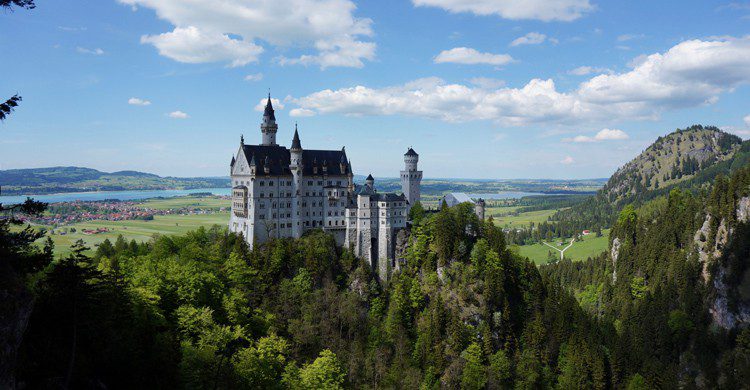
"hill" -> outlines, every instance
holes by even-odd
[[[616,202],[626,197],[652,190],[656,190],[663,187],[668,187],[693,178],[701,171],[718,163],[732,159],[742,144],[742,140],[736,136],[722,131],[716,127],[696,125],[683,129],[679,129],[672,133],[658,139],[638,156],[616,171],[602,190],[608,199],[612,202]]]
[[[750,141],[743,142],[739,137],[727,133],[713,126],[694,125],[685,129],[679,129],[665,136],[659,138],[639,155],[616,171],[601,190],[589,199],[569,209],[558,212],[551,218],[569,230],[604,228],[610,227],[616,214],[628,203],[637,205],[667,194],[675,187],[695,192],[704,189],[720,175],[728,175],[746,164],[750,159]]]
[[[99,171],[95,169],[79,167],[51,167],[49,168],[19,169],[4,170],[0,171],[0,183],[4,195],[56,193],[65,192],[99,191],[144,190],[183,189],[191,189],[215,187],[229,187],[229,178],[192,178],[162,177],[154,174],[135,171],[121,171],[110,173]]]

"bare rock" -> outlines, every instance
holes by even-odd
[[[617,279],[617,260],[619,256],[619,251],[621,246],[621,242],[619,238],[615,237],[612,243],[610,253],[612,260],[613,269],[612,278],[613,285]]]

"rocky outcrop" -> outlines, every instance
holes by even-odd
[[[395,258],[395,267],[397,271],[400,267],[405,261],[410,239],[410,231],[408,228],[399,230],[396,234],[394,251],[395,253],[394,260]]]
[[[737,212],[736,215],[738,222],[747,223],[750,219],[750,197],[742,197],[738,202]]]
[[[732,271],[728,264],[738,259],[731,259],[739,254],[724,252],[731,239],[738,239],[733,237],[735,229],[728,227],[726,221],[722,220],[714,236],[715,246],[710,248],[708,246],[710,231],[711,215],[708,215],[701,229],[697,231],[694,239],[703,268],[703,278],[706,283],[710,283],[712,292],[709,304],[709,311],[715,324],[725,329],[729,329],[750,324],[750,293],[747,287],[750,283],[750,270],[746,270],[739,278],[735,275],[729,275]],[[738,202],[736,210],[736,218],[739,223],[750,223],[750,197],[743,197]],[[739,280],[739,286],[731,286],[727,284],[727,280]],[[729,303],[732,296],[733,303]]]
[[[709,247],[709,239],[712,234],[711,227],[712,215],[707,214],[703,224],[699,230],[694,235],[694,241],[697,252],[702,268],[702,277],[704,282],[708,283],[711,278],[710,271],[710,267],[714,260],[718,258],[722,255],[722,250],[728,242],[730,233],[725,220],[722,219],[715,233],[713,233],[713,246]]]
[[[619,238],[615,237],[611,245],[610,253],[612,261],[613,268],[612,279],[612,284],[616,283],[617,279],[617,262],[619,255],[619,251],[621,246],[621,242]]]

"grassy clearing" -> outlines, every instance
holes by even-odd
[[[517,215],[503,215],[504,211],[496,214],[493,211],[492,215],[496,225],[504,227],[528,227],[532,222],[536,224],[547,221],[557,210],[555,209],[548,209],[546,210],[542,210],[520,213]],[[514,207],[504,207],[499,210],[511,209]]]
[[[583,237],[583,241],[576,241],[570,248],[565,251],[565,257],[575,261],[581,261],[599,254],[607,250],[609,238],[609,229],[602,230],[602,237],[597,237],[593,234]],[[545,264],[549,257],[550,251],[555,258],[559,258],[559,252],[541,243],[536,244],[517,246],[520,255],[528,258],[537,264]],[[569,243],[571,239],[555,240],[547,243],[561,249],[565,248]],[[560,241],[564,241],[563,245],[557,245]]]
[[[172,234],[179,235],[198,228],[202,226],[207,228],[215,225],[226,226],[229,219],[229,211],[209,214],[171,215],[156,215],[152,221],[138,220],[116,221],[96,220],[83,222],[65,226],[56,230],[60,231],[65,230],[66,234],[54,234],[50,235],[55,245],[55,254],[64,256],[70,253],[70,246],[79,239],[83,240],[87,246],[93,248],[106,239],[113,241],[121,234],[127,241],[134,240],[141,242],[150,240],[156,234]],[[217,210],[222,207],[230,207],[230,200],[214,197],[189,197],[183,197],[160,199],[152,199],[139,203],[143,207],[165,210],[191,207]],[[84,229],[108,228],[110,232],[88,235],[83,233]],[[53,230],[48,226],[34,226],[39,229]],[[76,232],[70,232],[70,228],[75,228]],[[46,237],[39,240],[41,244]]]
[[[69,232],[65,235],[55,234],[50,236],[55,244],[55,250],[56,254],[66,255],[69,251],[70,246],[80,238],[92,249],[107,238],[114,242],[119,234],[129,241],[133,239],[140,242],[149,240],[156,234],[183,234],[189,231],[194,230],[202,226],[207,228],[216,225],[227,225],[230,213],[226,213],[183,215],[172,215],[156,216],[150,221],[135,220],[121,221],[89,221],[66,226],[68,230],[75,227],[76,233]],[[88,235],[83,233],[83,229],[95,229],[104,227],[108,228],[110,232]],[[46,239],[42,238],[40,242]]]

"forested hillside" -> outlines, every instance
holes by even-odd
[[[589,199],[566,210],[562,210],[550,218],[564,229],[575,231],[586,229],[597,229],[610,227],[615,220],[619,211],[626,205],[633,204],[638,205],[660,196],[666,195],[674,188],[686,189],[695,192],[706,189],[720,174],[727,175],[750,162],[750,141],[743,142],[739,137],[724,132],[715,127],[696,125],[683,129],[679,129],[669,135],[660,137],[641,154],[616,171],[604,187]]]
[[[134,171],[121,171],[109,173],[89,168],[73,167],[53,167],[49,168],[0,170],[0,183],[3,195],[26,194],[38,194],[89,191],[148,190],[209,188],[214,187],[229,187],[229,178],[187,178],[163,177],[153,174]]]

